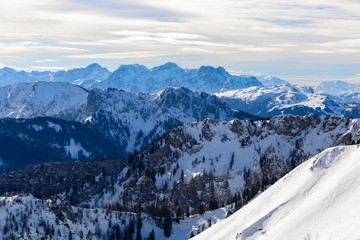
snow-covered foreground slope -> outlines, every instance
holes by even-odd
[[[337,98],[336,101],[323,94],[314,93],[313,89],[311,88],[302,87],[302,88],[289,85],[280,85],[282,86],[266,87],[253,87],[218,93],[216,95],[222,98],[234,109],[241,109],[252,114],[265,117],[286,114],[302,115],[311,113],[315,113],[321,116],[329,115],[336,116],[350,116],[359,117],[354,110],[358,108],[358,105],[352,105],[342,104]]]
[[[358,239],[360,235],[360,223],[358,218],[360,214],[360,179],[359,175],[360,169],[360,149],[358,145],[335,147],[326,150],[300,165],[247,205],[225,220],[215,225],[193,239],[195,240],[206,239],[222,240],[231,239],[323,239]]]

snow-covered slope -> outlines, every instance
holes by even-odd
[[[351,146],[330,148],[307,161],[292,171],[263,193],[227,219],[215,225],[193,239],[195,240],[206,239],[222,240],[231,239],[319,239],[356,239],[360,237],[360,224],[358,220],[360,209],[359,201],[360,183],[359,173],[360,169],[360,148],[356,145]]]
[[[183,69],[173,63],[166,63],[166,64],[150,69],[142,65],[137,64],[129,65],[122,65],[105,80],[95,84],[91,87],[104,89],[108,87],[116,88],[133,92],[145,92],[152,93],[160,91],[168,86],[177,87],[185,87],[195,91],[204,91],[212,93],[216,92],[241,88],[246,88],[252,86],[263,86],[254,76],[233,76],[227,72],[224,68],[220,67],[215,68],[210,66],[203,66],[198,69]]]
[[[57,71],[54,75],[52,81],[67,82],[74,83],[72,84],[79,85],[85,88],[89,88],[94,84],[100,82],[105,79],[109,77],[111,73],[105,68],[102,67],[98,64],[94,63],[84,68],[76,68],[65,71]]]
[[[87,90],[69,83],[59,82],[38,82],[34,83],[19,83],[9,86],[0,87],[0,117],[2,118],[6,117],[19,118],[27,118],[39,116],[53,116],[62,111],[79,108],[81,104],[85,103],[87,98],[88,93]]]
[[[288,114],[301,115],[311,113],[315,113],[321,116],[327,115],[340,116],[346,115],[347,111],[357,106],[350,107],[333,101],[324,95],[314,93],[312,88],[301,88],[289,85],[278,86],[265,88],[259,87],[251,87],[246,89],[242,89],[218,93],[216,95],[223,98],[231,107],[237,109],[241,109],[252,114],[266,117],[267,116],[271,116],[283,114]]]

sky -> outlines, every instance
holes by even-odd
[[[202,65],[223,66],[229,71],[235,73],[251,72],[280,77],[298,83],[314,83],[327,80],[343,80],[360,83],[360,1],[356,0],[206,0],[101,0],[0,0],[0,67],[7,66],[25,70],[56,70],[83,67],[95,62],[113,71],[122,64],[139,63],[151,68],[168,62],[174,62],[185,68],[196,68]]]

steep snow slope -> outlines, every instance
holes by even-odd
[[[62,111],[71,109],[72,110],[79,108],[80,105],[86,102],[88,93],[87,90],[69,83],[59,82],[37,82],[35,83],[19,83],[9,86],[0,87],[0,117],[2,118],[6,117],[19,118],[29,118],[39,116],[53,116]]]
[[[289,85],[283,85],[279,86],[271,87],[268,88],[254,87],[219,93],[215,94],[223,99],[228,103],[230,107],[237,109],[241,109],[255,115],[264,116],[271,116],[283,114],[288,114],[301,115],[311,113],[315,113],[322,116],[329,114],[335,116],[345,116],[347,111],[352,108],[356,108],[356,106],[350,106],[337,103],[333,101],[324,95],[314,94],[313,89],[311,88],[301,88]]]
[[[166,64],[150,69],[142,65],[137,64],[129,65],[122,65],[105,80],[95,84],[91,87],[104,89],[108,87],[116,88],[133,92],[145,92],[152,93],[160,91],[168,86],[177,87],[185,87],[195,91],[203,91],[211,93],[222,91],[248,87],[253,86],[263,86],[254,76],[233,76],[227,72],[224,68],[220,67],[215,68],[210,66],[203,66],[198,69],[183,69],[173,63],[166,63]]]
[[[360,211],[359,201],[360,183],[359,173],[360,169],[360,147],[352,146],[330,148],[307,161],[292,171],[263,193],[227,219],[215,225],[193,239],[205,239],[224,240],[229,239],[345,239],[358,239],[360,235],[360,225],[358,218]]]

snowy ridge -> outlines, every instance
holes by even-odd
[[[358,204],[359,200],[360,182],[358,175],[360,167],[360,147],[352,146],[330,148],[310,159],[292,171],[255,199],[227,219],[212,227],[193,239],[202,239],[285,239],[357,239],[360,235],[360,224],[356,221],[360,208]]]

